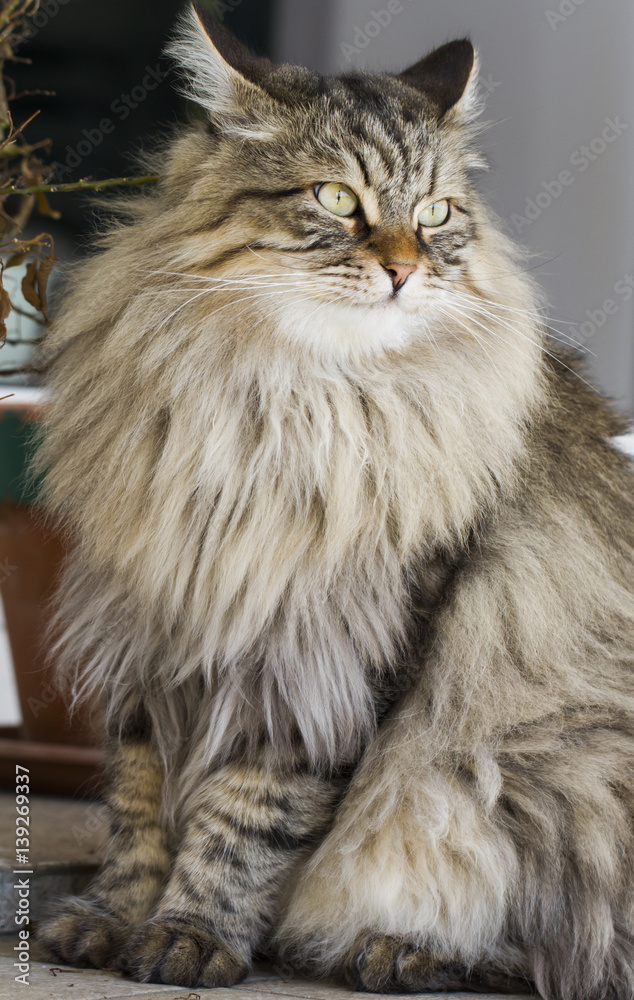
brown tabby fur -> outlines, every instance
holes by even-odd
[[[77,540],[62,583],[57,624],[60,651],[77,698],[104,692],[109,704],[113,835],[106,864],[83,898],[71,900],[40,929],[40,941],[59,962],[116,966],[137,979],[189,987],[229,985],[244,976],[254,953],[275,954],[314,974],[344,974],[355,988],[376,991],[537,988],[547,1000],[631,1000],[634,989],[634,697],[634,481],[630,464],[609,441],[624,425],[548,339],[533,285],[473,184],[477,69],[470,42],[452,42],[403,74],[327,78],[258,60],[193,10],[171,48],[206,119],[182,131],[160,157],[161,185],[126,206],[130,217],[103,237],[102,252],[79,267],[44,355],[51,367],[52,402],[40,459],[48,507]],[[320,205],[314,186],[330,181],[345,182],[359,197],[359,212],[343,219]],[[451,215],[438,229],[418,227],[420,209],[446,198]],[[390,272],[404,265],[416,268],[398,290]]]

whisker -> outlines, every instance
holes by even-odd
[[[479,309],[473,311],[478,315],[506,328],[510,332],[519,336],[524,336],[519,332],[514,324],[503,318],[487,311]],[[565,347],[579,350],[583,350],[582,346],[577,344],[569,339],[563,339],[554,335],[551,327],[546,324],[541,324],[541,328],[543,329],[548,340],[554,341],[561,344]]]
[[[546,355],[574,376],[583,383],[595,393],[600,396],[599,390],[591,383],[584,378],[577,372],[562,361],[557,355],[552,353],[542,346],[540,346],[540,350]],[[513,345],[499,334],[491,331],[492,335],[498,338],[503,343],[513,347]]]
[[[480,338],[474,330],[470,329],[468,331],[473,337],[482,349],[489,359],[490,362],[503,383],[505,381],[504,377],[495,363],[491,355],[487,349],[481,337]],[[443,326],[447,329],[447,328],[443,322]],[[454,338],[455,334],[453,334]]]
[[[527,309],[507,305],[481,295],[476,295],[448,286],[446,290],[452,294],[479,304],[485,304],[493,306],[502,311],[530,318],[537,316],[542,320],[551,320],[556,321],[556,317],[551,317],[544,313],[541,308]],[[575,324],[571,321],[561,320],[561,322],[571,325]]]
[[[512,332],[517,332],[515,328],[508,318],[502,317],[491,311],[483,309],[479,303],[486,301],[484,300],[479,300],[478,297],[457,293],[458,297],[467,302],[475,302],[477,313],[504,325]],[[579,343],[567,335],[562,331],[556,329],[546,322],[544,317],[539,317],[543,328],[548,331],[549,339],[554,340],[568,347],[575,347],[581,350],[586,350],[583,345]],[[518,311],[519,316],[530,317],[530,312]],[[555,332],[560,333],[565,340],[555,336]]]
[[[549,258],[530,267],[522,268],[519,271],[511,272],[491,273],[490,277],[497,278],[512,276],[516,276],[531,272],[549,264],[555,261],[561,257],[563,253],[563,251],[553,257]]]
[[[155,331],[155,334],[159,333],[164,327],[177,313],[197,299],[204,295],[207,290],[205,289],[193,296],[167,316]]]
[[[157,276],[173,276],[183,278],[188,278],[208,283],[237,284],[247,283],[254,280],[281,278],[295,279],[300,276],[293,274],[286,274],[283,272],[277,272],[269,274],[259,274],[257,273],[240,277],[217,277],[206,275],[199,275],[186,272],[154,270],[146,270],[141,272]],[[307,278],[311,278],[315,272],[304,271],[303,276]]]
[[[245,248],[251,252],[255,256],[267,263],[269,262],[265,257],[258,253],[248,244]],[[296,268],[289,264],[285,265],[292,270],[304,271],[305,273],[305,268],[298,267]],[[297,256],[291,254],[284,250],[284,256]],[[279,253],[282,251],[277,251],[273,248],[271,248],[272,253]]]
[[[556,355],[548,351],[544,346],[519,332],[513,328],[509,328],[515,335],[520,337],[537,348],[546,355],[563,367],[596,393],[598,393],[598,389],[567,365]],[[523,356],[527,358],[531,356],[523,352],[514,344],[491,329],[478,322],[475,318],[468,313],[463,312],[457,307],[450,303],[444,303],[445,306],[458,312],[458,315],[471,322],[475,322],[487,333],[492,336],[496,337],[499,341],[515,350]],[[466,324],[464,328],[468,331]]]
[[[483,303],[491,305],[506,312],[529,318],[535,314],[532,311],[504,305],[488,298],[477,296],[452,288],[446,288],[445,290],[458,297],[466,301],[472,302],[479,306]],[[571,337],[563,331],[551,325],[551,322],[563,323],[567,325],[575,325],[573,321],[563,320],[545,315],[537,310],[537,315],[545,329],[559,333],[571,345],[590,354],[594,354],[580,342]],[[552,339],[558,339],[553,336]]]
[[[232,291],[235,286],[213,286],[209,288],[202,289],[198,287],[191,288],[186,286],[176,286],[165,289],[149,289],[139,294],[152,296],[159,295],[171,295],[192,292],[210,293],[215,292],[219,293]],[[240,286],[240,290],[252,288],[283,288],[281,289],[306,287],[305,283],[302,287],[295,281],[290,280],[287,282],[258,282],[246,283]]]
[[[278,290],[270,290],[265,292],[261,291],[251,296],[247,296],[237,300],[231,299],[207,315],[205,319],[210,319],[221,311],[232,306],[238,305],[245,301],[248,301],[260,298],[280,296],[282,293]],[[215,289],[203,289],[183,303],[176,309],[172,311],[154,332],[156,334],[179,312],[195,301]],[[295,291],[295,288],[288,288],[284,291],[290,292]]]

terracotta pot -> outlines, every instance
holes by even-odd
[[[66,767],[72,765],[72,756],[57,751],[64,745],[95,747],[103,740],[100,712],[80,711],[71,717],[64,700],[57,690],[53,678],[55,665],[49,655],[46,638],[49,603],[65,552],[65,543],[60,535],[46,526],[36,505],[27,501],[32,500],[24,475],[33,425],[42,412],[42,402],[23,401],[18,394],[12,403],[11,398],[0,402],[0,531],[0,584],[23,721],[17,733],[15,753],[20,753],[20,741],[50,745],[50,759],[46,768],[46,752],[35,751],[35,768],[41,772],[40,790],[68,792],[75,783],[64,774]],[[77,756],[95,774],[95,759],[84,753]],[[59,771],[59,780],[55,786],[55,770]],[[57,768],[50,769],[53,761],[57,761]]]

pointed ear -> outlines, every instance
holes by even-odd
[[[251,117],[257,117],[257,110],[272,102],[256,81],[265,75],[268,62],[254,55],[217,20],[194,1],[181,17],[175,37],[166,50],[185,72],[186,93],[204,107],[213,121],[219,123],[229,117],[242,116],[248,111]]]
[[[436,106],[441,118],[452,109],[464,114],[476,114],[478,110],[476,93],[479,64],[477,55],[470,40],[464,39],[450,42],[437,49],[400,74],[398,78],[408,85],[425,93]]]

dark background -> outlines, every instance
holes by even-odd
[[[136,149],[151,142],[164,127],[188,115],[187,102],[176,94],[170,75],[152,90],[144,90],[142,82],[148,75],[148,68],[166,73],[170,63],[161,55],[179,12],[186,4],[172,0],[41,0],[40,10],[30,22],[35,34],[18,49],[18,57],[32,59],[31,64],[18,62],[8,69],[18,91],[51,90],[55,96],[36,94],[18,99],[11,105],[16,126],[39,108],[41,114],[28,126],[27,139],[54,138],[47,161],[62,164],[57,179],[70,182],[85,178],[104,179],[138,172],[130,157]],[[92,229],[93,205],[108,201],[106,196],[80,194],[52,194],[51,205],[62,213],[62,220],[34,219],[30,229],[51,231],[55,239],[57,256],[68,257],[81,247]],[[216,10],[236,6],[220,15],[224,23],[257,52],[270,55],[273,0],[234,0],[216,5]],[[108,117],[114,129],[99,142],[99,123]],[[214,11],[214,0],[202,4]]]

